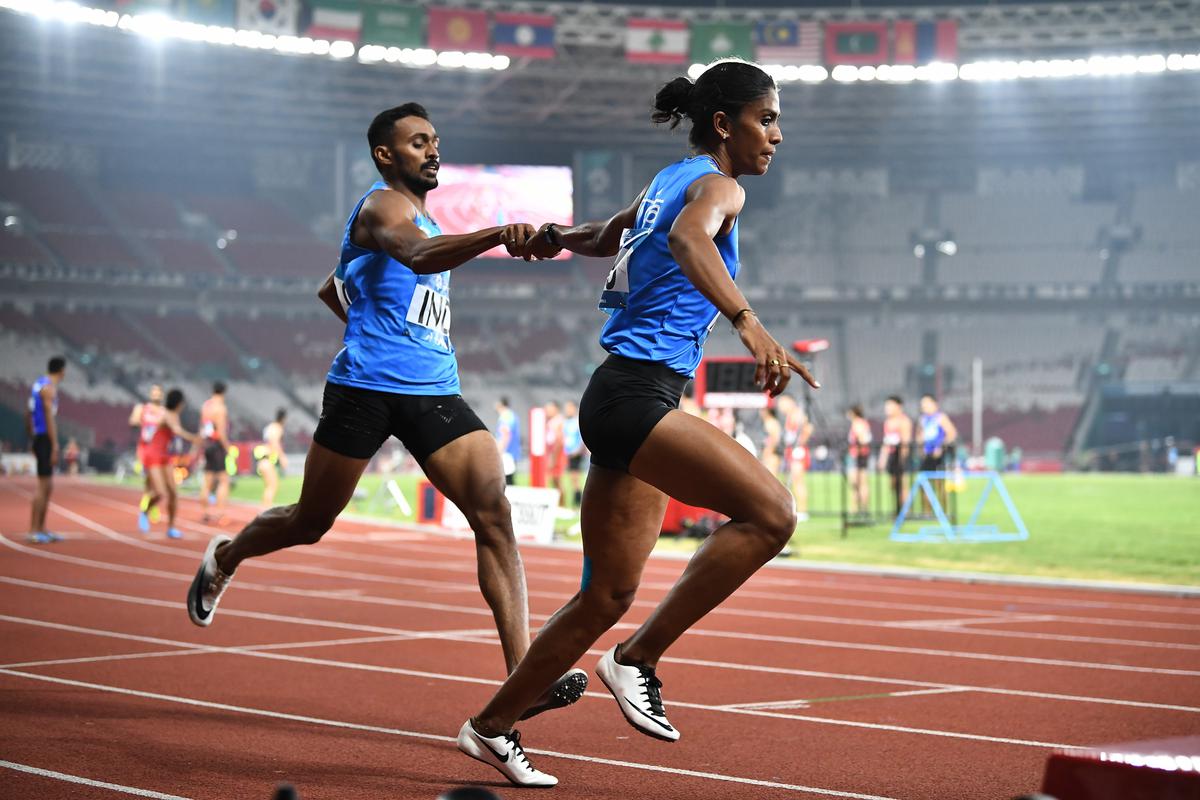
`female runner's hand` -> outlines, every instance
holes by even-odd
[[[806,367],[790,356],[786,351],[770,334],[753,313],[744,313],[738,320],[736,327],[743,344],[754,357],[756,363],[755,382],[773,397],[777,396],[785,390],[790,380],[791,371],[796,371],[812,388],[820,388],[818,384]]]

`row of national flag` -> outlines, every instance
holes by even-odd
[[[485,52],[532,58],[554,58],[557,17],[545,14],[492,12],[458,8],[422,7],[378,0],[105,0],[109,6],[132,14],[159,10],[190,21],[289,35],[407,48]],[[958,27],[955,19],[830,22],[803,21],[747,22],[694,22],[647,18],[628,18],[625,29],[625,54],[629,62],[667,64],[705,63],[729,56],[771,64],[909,64],[957,60]]]
[[[723,57],[738,57],[766,64],[878,65],[887,63],[912,64],[957,60],[957,20],[924,20],[837,22],[780,22],[744,23],[714,22],[691,24],[683,48],[674,42],[671,63],[705,63]],[[640,20],[641,29],[635,39],[631,19],[626,51],[630,60],[640,60],[643,54],[633,46],[645,39],[645,27],[655,21]],[[659,52],[659,61],[667,61]]]

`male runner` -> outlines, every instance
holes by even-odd
[[[45,520],[52,488],[53,471],[58,462],[60,453],[56,415],[58,408],[58,386],[65,375],[66,360],[61,356],[53,356],[48,362],[47,373],[36,380],[31,387],[26,416],[26,426],[36,460],[37,485],[32,505],[30,531],[27,538],[30,543],[42,544],[60,541],[61,537],[46,530]]]
[[[920,472],[942,472],[945,468],[945,459],[947,448],[953,445],[957,438],[957,430],[950,417],[940,410],[938,403],[931,393],[921,396],[920,405],[921,412],[918,429],[918,441],[921,447],[922,459],[920,465]],[[934,491],[941,502],[945,505],[945,480],[939,478],[931,480]],[[921,494],[922,503],[927,513],[931,512],[926,498]]]
[[[163,390],[161,385],[153,384],[149,389],[147,402],[135,404],[130,414],[128,424],[138,430],[136,458],[143,471],[144,483],[144,492],[139,504],[138,526],[141,533],[148,533],[151,523],[156,523],[159,517],[157,503],[160,498],[153,490],[144,455],[146,444],[153,435],[155,429],[160,422],[162,414]]]
[[[230,486],[230,477],[225,465],[230,446],[228,435],[228,414],[225,399],[226,386],[221,380],[213,383],[212,394],[202,405],[200,415],[200,435],[203,440],[203,452],[204,458],[202,488],[206,508],[202,520],[207,523],[214,517],[219,524],[225,523],[225,512]]]
[[[890,395],[885,402],[885,417],[883,425],[882,447],[879,456],[879,469],[887,473],[891,482],[895,505],[895,514],[898,516],[907,498],[907,487],[904,480],[904,474],[907,468],[913,434],[913,423],[904,411],[902,399],[897,395]]]
[[[456,359],[450,339],[449,272],[499,244],[517,257],[534,230],[529,224],[511,224],[460,235],[444,235],[426,207],[426,194],[438,186],[439,138],[424,108],[412,102],[378,114],[367,132],[372,155],[381,177],[355,206],[346,224],[339,263],[317,295],[346,325],[343,345],[328,373],[320,419],[307,458],[299,502],[262,512],[233,539],[219,534],[208,546],[187,597],[189,616],[196,625],[209,626],[221,596],[241,561],[297,545],[317,543],[347,504],[371,458],[390,436],[396,436],[419,464],[432,484],[463,512],[475,534],[480,588],[494,615],[509,672],[529,648],[528,607],[524,572],[513,531],[500,455],[487,429],[461,396]],[[586,674],[577,669],[563,676],[522,711],[525,717],[575,702],[586,688]]]

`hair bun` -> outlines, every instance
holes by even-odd
[[[656,94],[654,108],[651,117],[655,123],[670,123],[670,128],[674,129],[682,120],[685,116],[689,116],[695,91],[695,84],[689,78],[680,76],[665,84]]]

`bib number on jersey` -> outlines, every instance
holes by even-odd
[[[602,310],[613,310],[625,308],[629,289],[629,261],[635,249],[647,240],[653,229],[648,227],[637,230],[627,229],[623,232],[617,259],[607,277],[599,305]]]
[[[451,310],[448,296],[436,292],[421,284],[416,284],[405,321],[436,333],[442,341],[448,341],[451,321]]]

